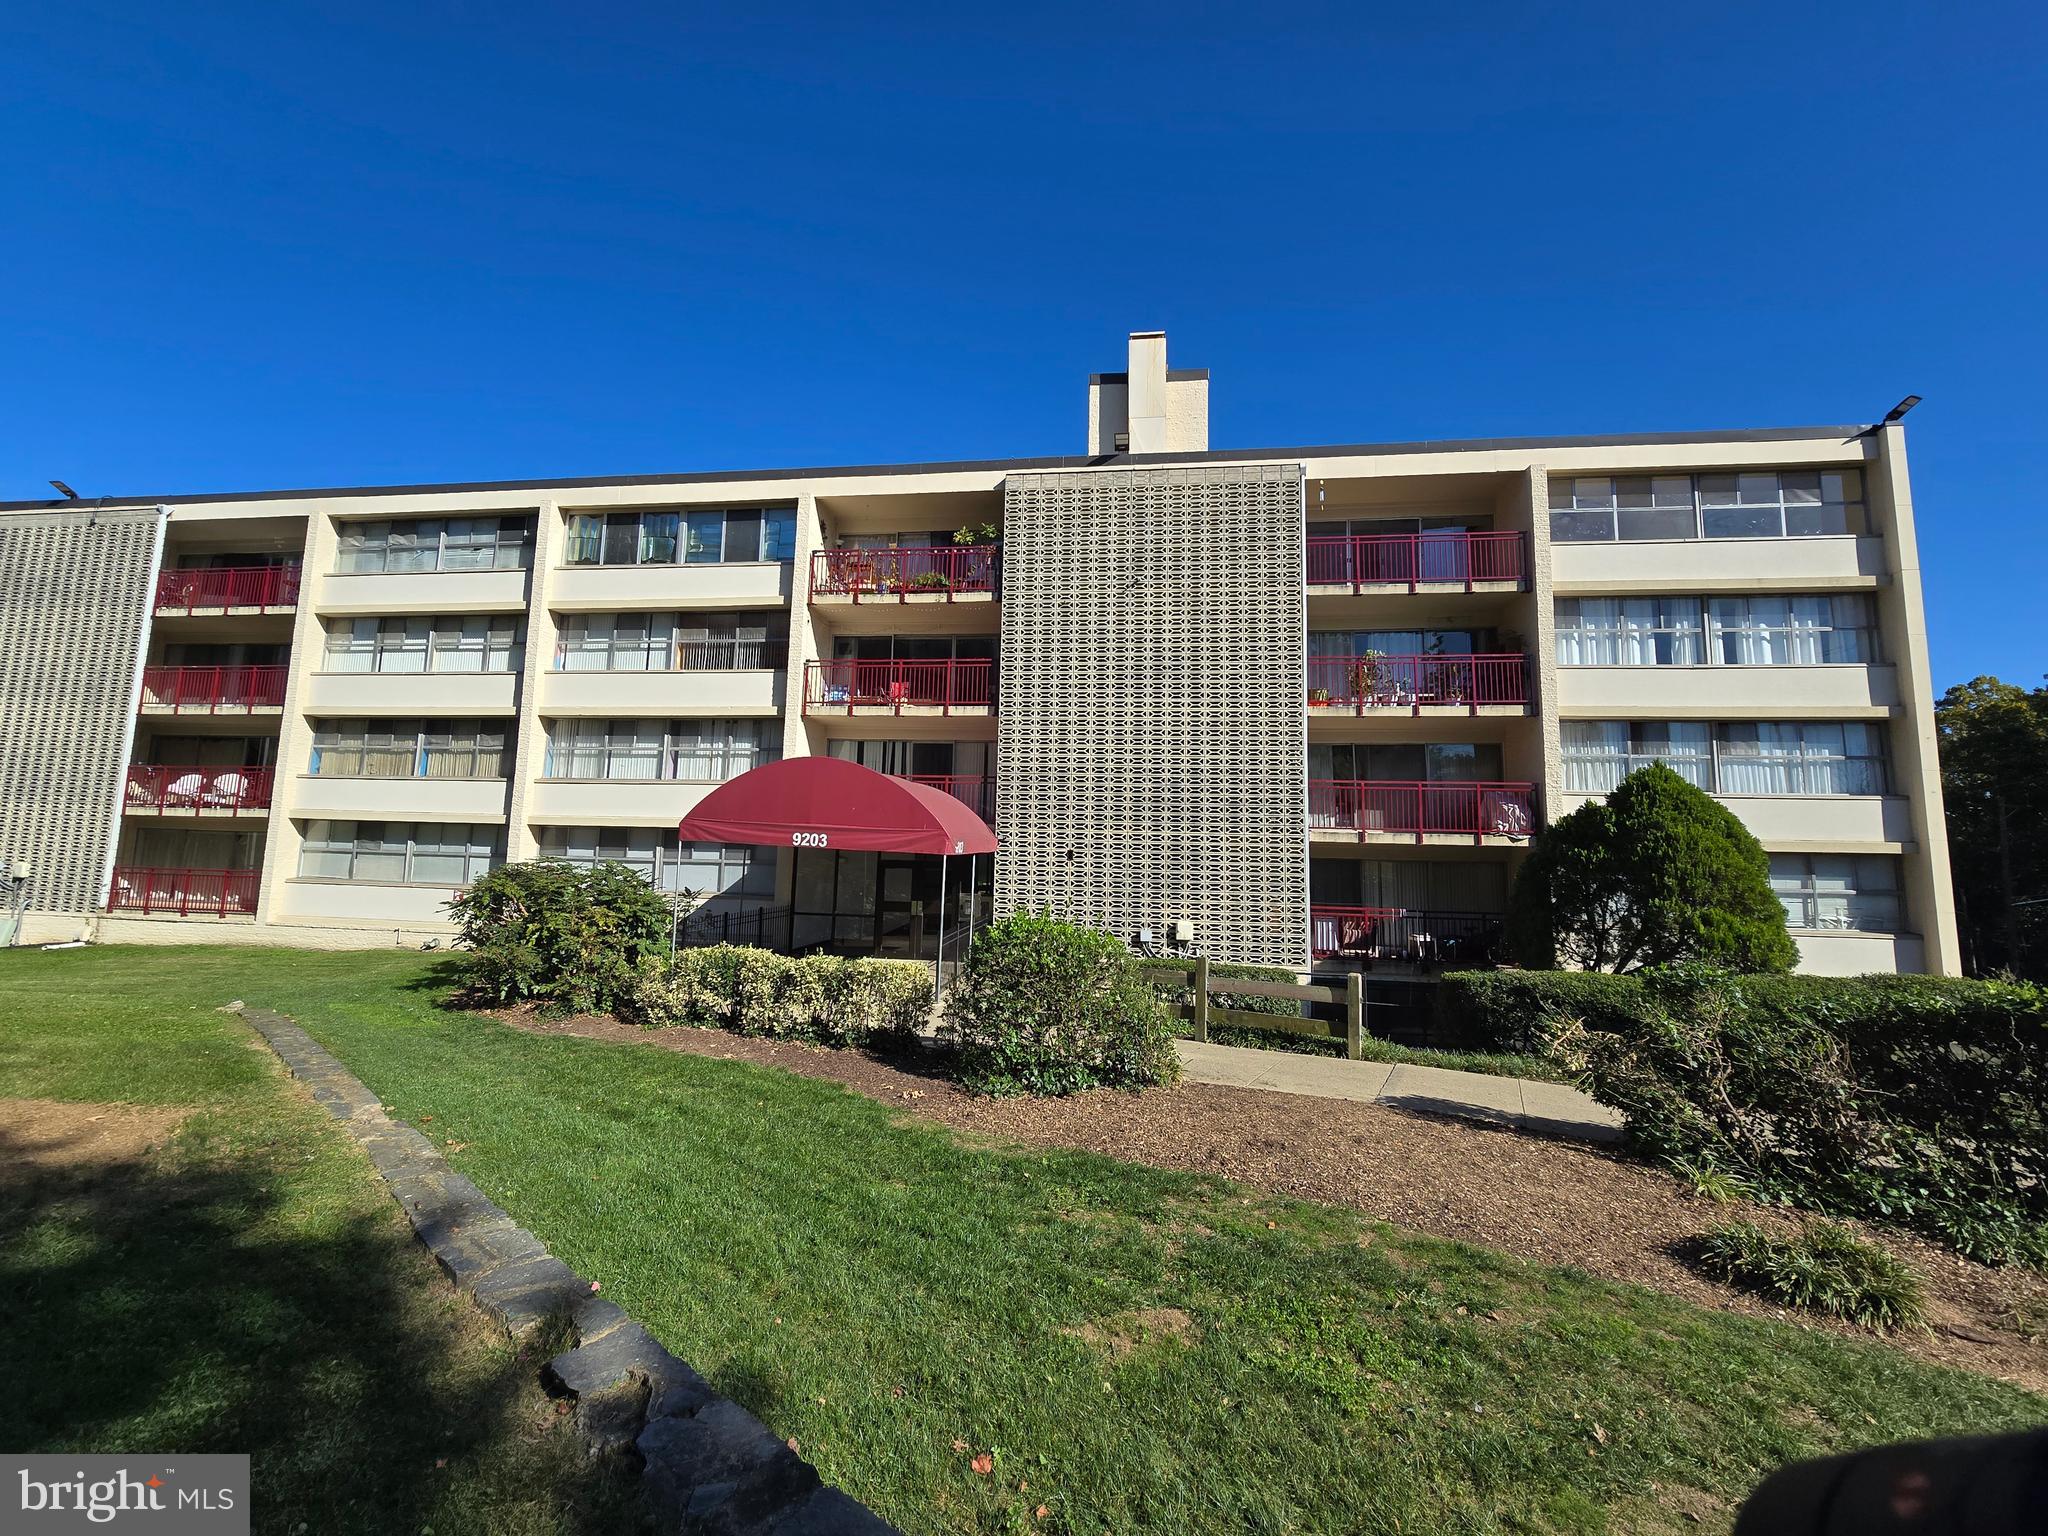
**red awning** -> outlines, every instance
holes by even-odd
[[[852,762],[823,756],[807,756],[760,765],[715,789],[678,824],[682,841],[694,842],[935,854],[991,854],[998,846],[992,830],[966,804],[941,790],[883,774]]]

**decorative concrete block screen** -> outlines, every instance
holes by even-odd
[[[31,910],[82,914],[97,907],[113,812],[124,774],[123,752],[133,708],[138,651],[154,585],[159,517],[155,511],[0,514],[0,861],[26,860],[34,866]]]
[[[996,907],[1002,913],[1039,908],[1128,937],[1189,918],[1199,950],[1217,959],[1305,967],[1307,960],[1303,467],[1295,463],[1201,468],[1061,472],[1012,476],[1006,482],[998,720]]]

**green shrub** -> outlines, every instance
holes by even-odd
[[[975,1091],[993,1094],[1063,1094],[1095,1086],[1137,1086],[1176,1080],[1179,1070],[1169,1016],[1142,973],[1141,964],[1115,936],[1044,917],[1019,914],[993,924],[979,933],[949,997],[942,1035],[959,1047],[962,1080]]]
[[[1750,1288],[1777,1302],[1846,1319],[1882,1333],[1925,1324],[1923,1291],[1915,1274],[1890,1253],[1859,1238],[1834,1221],[1812,1221],[1798,1236],[1781,1236],[1745,1220],[1719,1226],[1702,1239],[1698,1249],[1702,1268],[1717,1278]]]
[[[668,951],[672,918],[668,902],[627,866],[608,863],[585,869],[553,861],[508,864],[493,870],[447,904],[459,927],[458,963],[470,994],[498,1004],[528,1000],[571,1012],[608,1012],[628,996],[651,959]]]
[[[679,1025],[843,1047],[901,1041],[915,1035],[929,1019],[934,998],[930,968],[913,961],[819,956],[788,957],[744,946],[718,945],[684,950],[643,977],[631,1000],[630,1015],[647,1027]]]
[[[1542,1056],[1559,1020],[1577,1021],[1590,1029],[1609,1033],[1626,1027],[1642,1008],[1642,985],[1638,975],[1618,976],[1601,972],[1500,970],[1444,973],[1434,996],[1437,1035],[1470,1049]]]
[[[1770,887],[1767,855],[1734,814],[1660,762],[1630,773],[1604,802],[1590,801],[1538,832],[1511,891],[1505,936],[1509,954],[1524,967],[1620,972],[1685,961],[1710,962],[1748,973],[1789,971],[1798,958],[1780,903]]]
[[[1631,1147],[1667,1167],[1753,1189],[1765,1198],[1914,1229],[1984,1262],[2048,1262],[2048,993],[2034,986],[1921,978],[1744,978],[1690,966],[1645,972],[1636,984],[1634,1012],[1607,1006],[1596,1019],[1573,1016],[1569,1008],[1589,994],[1565,988],[1534,1025],[1600,1101],[1622,1111]]]

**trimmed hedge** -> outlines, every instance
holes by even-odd
[[[1631,1146],[1654,1161],[1691,1174],[1737,1179],[1769,1199],[1913,1228],[1983,1261],[2048,1263],[2048,990],[2029,985],[1928,977],[1734,976],[1696,965],[1620,977],[1559,973],[1459,973],[1447,978],[1439,1006],[1470,1009],[1479,1033],[1541,1045],[1576,1073],[1598,1100],[1622,1111]]]
[[[735,944],[686,949],[642,978],[629,1007],[630,1016],[646,1027],[679,1025],[844,1047],[910,1039],[929,1020],[935,996],[930,968],[914,961],[814,955],[791,957]]]
[[[951,991],[941,1036],[959,1047],[961,1081],[972,1090],[992,1095],[1061,1095],[1096,1086],[1136,1087],[1175,1080],[1180,1075],[1170,1017],[1143,973],[1144,963],[1114,936],[1040,915],[1016,914],[980,931]]]

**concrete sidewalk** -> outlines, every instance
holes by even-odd
[[[1579,1090],[1566,1085],[1430,1067],[1364,1061],[1177,1040],[1188,1081],[1370,1103],[1386,1108],[1475,1119],[1514,1129],[1590,1141],[1612,1141],[1620,1138],[1621,1116]]]

